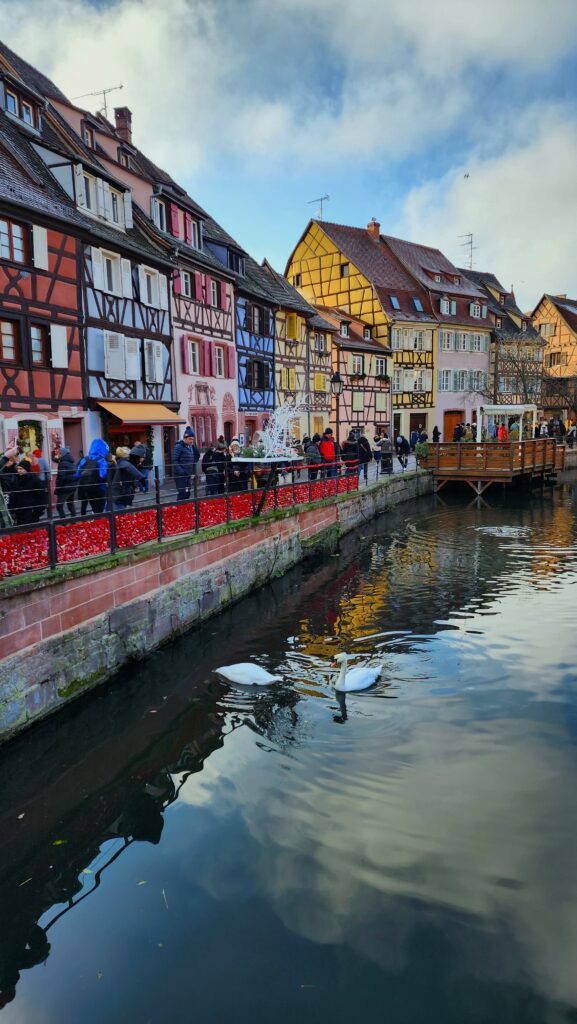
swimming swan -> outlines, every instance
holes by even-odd
[[[363,690],[373,685],[378,679],[381,673],[381,667],[376,667],[358,666],[347,672],[347,663],[350,656],[344,652],[336,655],[331,664],[335,667],[340,665],[340,672],[336,682],[332,682],[336,691],[345,692]]]
[[[232,682],[247,685],[265,685],[282,680],[281,676],[271,674],[258,665],[251,663],[239,663],[221,667],[213,670]]]

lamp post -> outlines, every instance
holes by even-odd
[[[331,395],[335,397],[336,401],[336,439],[338,443],[339,437],[340,420],[339,413],[339,403],[340,397],[343,391],[344,383],[338,370],[332,374],[330,381],[330,387]]]

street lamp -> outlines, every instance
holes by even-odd
[[[337,369],[332,375],[330,379],[330,389],[331,395],[335,396],[336,400],[336,437],[337,443],[339,438],[339,429],[340,425],[339,412],[339,400],[344,388],[344,383],[340,374]]]

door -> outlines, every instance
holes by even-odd
[[[172,477],[173,473],[172,464],[172,452],[177,439],[177,432],[175,427],[165,426],[163,429],[163,449],[164,475]]]
[[[252,419],[246,418],[245,425],[246,443],[249,444],[251,439],[255,432],[256,428],[256,420]]]
[[[393,418],[394,422],[394,441],[401,433],[401,413],[395,413]]]
[[[452,442],[455,427],[464,421],[465,417],[465,412],[462,410],[448,410],[444,412],[442,441]]]
[[[69,448],[76,463],[79,461],[83,454],[82,422],[80,419],[70,420],[63,420],[64,436],[64,445]]]
[[[229,446],[233,436],[233,422],[227,420],[223,423],[225,442]]]
[[[410,433],[414,430],[418,431],[420,426],[425,431],[427,427],[427,419],[426,414],[422,413],[410,413]]]

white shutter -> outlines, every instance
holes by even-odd
[[[150,383],[154,382],[154,342],[150,340],[145,340],[144,343],[145,369],[145,375],[146,381]]]
[[[426,369],[423,374],[423,390],[428,391],[432,390],[432,369]]]
[[[33,225],[33,256],[34,268],[42,270],[48,270],[48,254],[47,231],[43,226]]]
[[[168,294],[167,281],[165,275],[159,274],[158,278],[159,300],[159,307],[163,310],[168,310]]]
[[[125,378],[128,380],[141,380],[141,340],[137,338],[133,338],[125,337]]]
[[[140,301],[148,305],[147,297],[146,276],[145,270],[143,266],[139,265],[138,269]]]
[[[151,197],[151,216],[153,221],[156,226],[160,228],[159,202],[155,197]]]
[[[102,214],[108,221],[113,222],[112,207],[112,202],[110,186],[108,182],[102,182],[103,198],[103,212]]]
[[[123,296],[132,299],[133,295],[131,264],[130,260],[122,258],[121,261],[121,281],[122,285],[121,290]]]
[[[163,357],[164,347],[160,341],[154,341],[154,361],[155,383],[163,383],[164,377]]]
[[[96,198],[97,212],[100,217],[108,217],[107,210],[105,192],[105,183],[99,178],[95,178],[96,194]],[[109,189],[108,185],[108,199],[110,202]]]
[[[411,370],[403,370],[403,391],[412,391],[414,386],[414,372]]]
[[[105,377],[108,379],[125,380],[125,355],[124,336],[119,333],[104,331]]]
[[[91,249],[93,276],[93,284],[95,289],[104,290],[104,279],[103,258],[102,251],[96,247],[92,247]]]
[[[432,351],[433,334],[433,330],[426,330],[423,332],[424,338],[424,342],[423,347],[425,351]]]
[[[124,216],[124,224],[127,229],[131,229],[133,226],[132,201],[131,191],[123,192]]]
[[[50,330],[51,364],[53,368],[65,369],[68,368],[68,347],[67,328],[63,325],[51,324]]]
[[[74,167],[75,193],[77,206],[86,207],[86,196],[84,180],[84,170],[82,164],[76,164]]]

